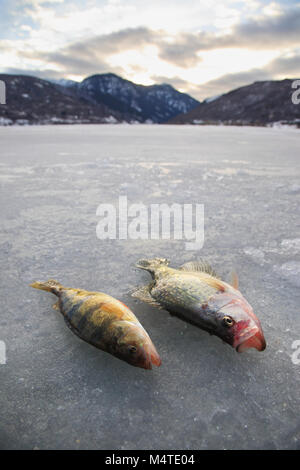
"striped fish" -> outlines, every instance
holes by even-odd
[[[119,358],[134,366],[148,369],[152,369],[152,364],[160,366],[161,360],[149,336],[134,314],[126,305],[114,298],[106,294],[98,292],[91,292],[84,290],[64,287],[58,282],[54,280],[50,280],[45,282],[34,282],[31,287],[51,292],[57,296],[58,300],[52,307],[61,312],[64,317],[66,323],[73,333],[90,344]]]

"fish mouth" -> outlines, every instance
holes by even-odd
[[[144,364],[144,368],[147,369],[152,369],[152,365],[154,365],[158,367],[160,366],[162,362],[160,357],[155,348],[152,344],[151,346],[147,348],[145,352],[146,354],[146,360]]]
[[[151,359],[151,363],[158,367],[160,366],[162,362],[160,357],[157,352],[154,355],[153,353],[150,355]]]
[[[265,350],[266,346],[266,342],[263,334],[261,330],[254,329],[249,332],[245,338],[244,338],[235,345],[236,349],[236,351],[240,353],[246,350],[246,349],[253,348],[258,349],[256,350],[261,351]]]

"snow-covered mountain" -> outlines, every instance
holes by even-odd
[[[56,85],[49,81],[30,76],[20,75],[6,75],[2,74],[0,78],[6,85],[6,105],[0,105],[0,125],[5,125],[18,124],[22,125],[31,124],[59,124],[92,123],[123,122],[123,115],[117,111],[111,110],[103,104],[96,104],[92,105],[87,101],[79,98],[70,93],[66,93],[66,86]]]
[[[72,86],[76,84],[77,82],[73,80],[67,79],[61,78],[63,79],[49,79],[48,81],[52,82],[52,83],[66,87]]]
[[[171,86],[166,84],[149,86],[138,85],[113,74],[103,74],[89,77],[85,79],[80,83],[69,80],[44,80],[26,75],[0,75],[0,79],[6,83],[7,93],[7,105],[0,105],[0,124],[75,123],[151,122],[156,123],[164,122],[180,113],[189,111],[200,103],[188,95],[179,92]]]
[[[129,113],[139,121],[159,123],[164,122],[178,114],[187,112],[197,106],[199,102],[187,94],[181,93],[168,84],[147,86],[139,85],[111,73],[106,74],[94,75],[85,79],[80,83],[70,85],[68,89],[73,89],[77,96],[88,100],[92,103],[102,103],[114,110],[123,113]]]
[[[300,105],[293,104],[292,95],[296,90],[292,87],[293,80],[271,81],[257,82],[234,90],[222,95],[209,98],[200,103],[187,94],[181,93],[168,84],[145,86],[136,84],[110,73],[90,76],[81,82],[66,80],[51,81],[25,75],[0,75],[0,79],[6,83],[6,105],[0,105],[0,125],[20,124],[83,123],[111,123],[124,122],[188,124],[225,124],[248,125],[268,125],[280,122],[300,126]]]
[[[293,79],[286,79],[279,81],[267,81],[255,82],[250,85],[238,88],[220,96],[205,100],[192,110],[184,114],[179,115],[169,121],[173,124],[225,124],[248,125],[270,125],[276,123],[294,124],[300,127],[300,105],[293,104],[292,95],[296,90],[292,87]]]

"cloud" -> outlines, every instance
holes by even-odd
[[[196,85],[176,76],[170,77],[155,75],[150,76],[156,83],[168,83],[201,101],[206,98],[226,93],[234,89],[251,84],[256,81],[277,80],[281,80],[285,78],[291,78],[293,79],[300,78],[300,51],[293,54],[285,55],[280,56],[266,64],[263,68],[252,68],[248,70],[236,73],[225,74],[215,79],[209,81],[201,85]]]
[[[172,85],[174,88],[184,93],[186,93],[190,95],[196,99],[198,99],[202,100],[203,98],[202,93],[198,91],[201,90],[201,87],[181,78],[177,76],[170,77],[155,75],[154,75],[150,77],[154,82],[160,84],[164,83]]]
[[[261,47],[265,48],[286,45],[290,46],[299,44],[300,36],[300,8],[298,7],[274,16],[259,18],[255,20],[250,20],[245,23],[239,24],[234,28],[231,36],[235,38],[237,46],[241,41],[244,46],[251,47]]]
[[[296,77],[300,77],[300,52],[299,54],[295,54],[287,56],[282,56],[275,59],[267,65],[266,69],[273,75],[277,76],[282,74]]]
[[[226,93],[234,89],[251,84],[256,81],[275,80],[273,79],[281,80],[285,78],[296,78],[300,77],[300,54],[295,54],[289,57],[282,56],[275,59],[268,63],[265,67],[259,68],[253,68],[249,70],[237,73],[227,74],[205,83],[197,88],[193,87],[193,96],[198,99],[202,100],[208,97]]]
[[[51,53],[44,52],[42,53],[34,52],[31,54],[60,66],[68,73],[76,74],[85,73],[94,73],[96,69],[100,71],[107,70],[110,56],[130,50],[141,50],[146,46],[156,46],[159,59],[182,69],[194,67],[201,62],[200,52],[223,48],[274,49],[280,46],[289,47],[300,44],[300,8],[297,9],[270,17],[254,19],[234,26],[231,32],[223,35],[205,32],[195,33],[179,33],[175,37],[162,30],[152,30],[146,27],[129,28],[108,34],[96,36],[89,39],[78,41]]]
[[[126,50],[139,48],[146,44],[151,44],[156,43],[161,34],[158,30],[155,32],[145,27],[140,27],[138,28],[130,28],[122,30],[105,35],[96,36],[86,41],[80,41],[66,48],[66,52],[82,55],[97,55],[104,57]]]
[[[185,33],[180,35],[178,40],[176,40],[170,43],[165,41],[160,41],[160,43],[156,43],[159,47],[159,57],[164,60],[171,63],[183,68],[188,67],[193,67],[202,60],[197,54],[199,50],[199,36]]]
[[[19,29],[27,34],[26,38],[0,40],[2,64],[6,64],[6,71],[15,70],[45,78],[55,78],[68,77],[77,79],[98,73],[112,72],[134,81],[147,84],[158,81],[164,81],[201,99],[259,80],[264,80],[289,75],[300,76],[298,49],[300,42],[300,6],[291,8],[273,1],[266,5],[256,0],[250,0],[245,11],[248,16],[250,9],[254,16],[250,18],[242,15],[240,11],[223,10],[218,0],[214,17],[225,20],[226,29],[213,23],[202,26],[205,22],[200,14],[199,23],[201,30],[184,26],[185,31],[179,30],[180,18],[177,18],[177,29],[159,29],[162,19],[158,23],[153,20],[153,12],[150,20],[139,26],[137,21],[144,21],[145,16],[133,1],[127,1],[126,8],[117,0],[84,6],[69,8],[74,2],[57,0],[20,0],[30,11],[32,21],[36,21],[33,27],[22,24]],[[57,3],[64,13],[59,15],[52,6]],[[165,6],[164,14],[176,15]],[[193,8],[200,4],[193,0]],[[134,15],[132,21],[127,21],[130,15]],[[126,23],[133,27],[120,27]],[[232,17],[233,13],[238,11],[239,15]],[[94,33],[98,31],[101,24],[101,34]],[[188,10],[186,5],[181,12]],[[193,16],[189,9],[189,17]],[[178,1],[176,7],[182,3]]]
[[[175,87],[176,88],[185,88],[189,86],[190,85],[189,82],[181,78],[176,76],[172,77],[168,77],[157,75],[152,75],[151,78],[155,83],[161,84],[166,83],[171,85]]]
[[[253,82],[258,81],[268,80],[272,79],[270,73],[264,70],[255,68],[244,72],[228,74],[222,76],[214,80],[212,80],[198,87],[198,91],[195,93],[195,97],[201,100],[210,97],[215,96],[226,93],[234,89],[244,86],[248,85]]]
[[[112,71],[116,73],[123,73],[123,68],[116,66],[112,67],[109,63],[108,59],[113,55],[132,49],[140,49],[145,45],[155,43],[160,36],[161,32],[155,32],[143,27],[131,29],[131,28],[105,35],[100,35],[84,41],[79,41],[54,52],[28,52],[24,54],[28,58],[38,58],[56,66],[60,66],[65,74],[82,75]],[[133,66],[138,66],[138,64],[133,64]]]
[[[62,77],[61,72],[55,71],[57,70],[47,69],[43,70],[43,71],[35,69],[30,70],[26,70],[18,68],[17,68],[10,67],[5,69],[4,73],[8,74],[17,75],[23,75],[36,77],[47,80],[48,79],[61,79]]]
[[[192,66],[201,60],[197,54],[206,51],[217,49],[231,48],[264,49],[275,49],[280,46],[286,46],[291,47],[299,45],[300,39],[300,7],[295,9],[275,16],[253,19],[243,23],[235,25],[230,33],[224,34],[202,32],[198,33],[179,34],[176,40],[170,44],[166,43],[162,43],[160,47],[160,57],[170,62],[183,67]]]

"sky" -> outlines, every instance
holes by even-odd
[[[71,0],[0,0],[0,72],[30,74],[42,78],[57,79],[64,78],[79,81],[92,74],[112,72],[140,84],[168,83],[200,100],[261,80],[292,78],[300,78],[300,0],[281,0],[277,1],[259,0],[236,1],[226,0]]]

